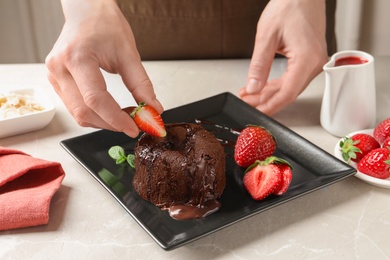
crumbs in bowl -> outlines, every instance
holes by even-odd
[[[32,113],[44,110],[44,107],[39,104],[32,96],[25,94],[21,94],[12,92],[6,95],[0,93],[0,120],[18,116]]]

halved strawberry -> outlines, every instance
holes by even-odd
[[[378,124],[375,128],[373,134],[376,140],[381,144],[383,143],[386,138],[390,136],[390,118],[387,118]]]
[[[280,165],[287,165],[291,169],[288,162],[280,158],[274,156],[270,156],[263,161],[258,160],[246,170],[243,180],[244,186],[253,199],[257,200],[261,200],[265,198],[272,193],[276,191],[276,189],[281,189],[281,183],[285,181],[283,179],[283,175],[284,168]]]
[[[376,178],[385,179],[390,177],[390,148],[379,148],[373,150],[366,155],[362,159],[358,164],[358,170],[362,173],[369,175]]]
[[[277,164],[281,173],[282,173],[282,179],[280,183],[275,189],[273,192],[273,194],[277,195],[281,195],[285,193],[288,189],[292,180],[292,168],[290,164],[280,163],[281,164]]]
[[[249,125],[243,130],[242,130],[237,139],[234,151],[234,158],[237,164],[242,167],[247,167],[253,164],[257,160],[264,160],[273,154],[276,148],[276,142],[274,138],[270,132],[264,128],[260,126],[253,125]]]
[[[132,111],[130,115],[140,129],[140,130],[145,132],[151,135],[161,137],[165,137],[166,135],[166,131],[164,123],[161,117],[155,109],[150,106],[149,106],[144,102],[140,102],[138,106]]]
[[[341,150],[344,161],[348,162],[351,160],[355,162],[359,162],[366,154],[372,150],[380,147],[380,145],[376,139],[372,136],[368,134],[363,133],[359,133],[349,137],[344,137],[340,143]]]

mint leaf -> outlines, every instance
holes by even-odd
[[[125,152],[123,148],[119,146],[115,146],[111,147],[108,151],[108,155],[109,153],[110,157],[116,160],[120,159],[124,157],[125,157]]]
[[[123,157],[116,159],[116,164],[121,164],[126,161],[126,157]]]
[[[121,164],[125,162],[127,162],[131,167],[135,168],[134,158],[134,154],[130,154],[126,156],[125,151],[121,146],[112,146],[108,151],[109,156],[116,161],[116,164]]]
[[[134,154],[129,154],[127,157],[127,161],[129,165],[133,168],[135,168],[135,158]]]

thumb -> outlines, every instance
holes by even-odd
[[[251,94],[258,93],[262,90],[265,85],[267,81],[275,54],[276,50],[275,46],[272,41],[270,37],[263,37],[257,32],[254,48],[248,72],[248,75],[245,89],[247,94]]]

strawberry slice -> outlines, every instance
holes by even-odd
[[[154,108],[148,105],[144,102],[140,102],[138,106],[132,111],[130,115],[140,129],[142,131],[153,136],[164,137],[166,136],[166,131],[164,123],[160,115]]]
[[[285,168],[280,166],[288,165],[286,166],[291,170],[290,164],[286,161],[280,158],[274,156],[270,156],[263,161],[258,160],[246,170],[243,180],[244,186],[248,192],[254,200],[261,200],[265,198],[269,195],[275,192],[279,194],[280,192],[284,193],[288,186],[290,182],[288,180],[284,185],[284,174]],[[285,184],[287,187],[284,187]]]
[[[292,169],[290,164],[286,164],[282,163],[281,164],[277,164],[281,173],[282,173],[282,179],[280,183],[275,189],[272,194],[279,195],[281,195],[285,193],[288,189],[292,180]]]

